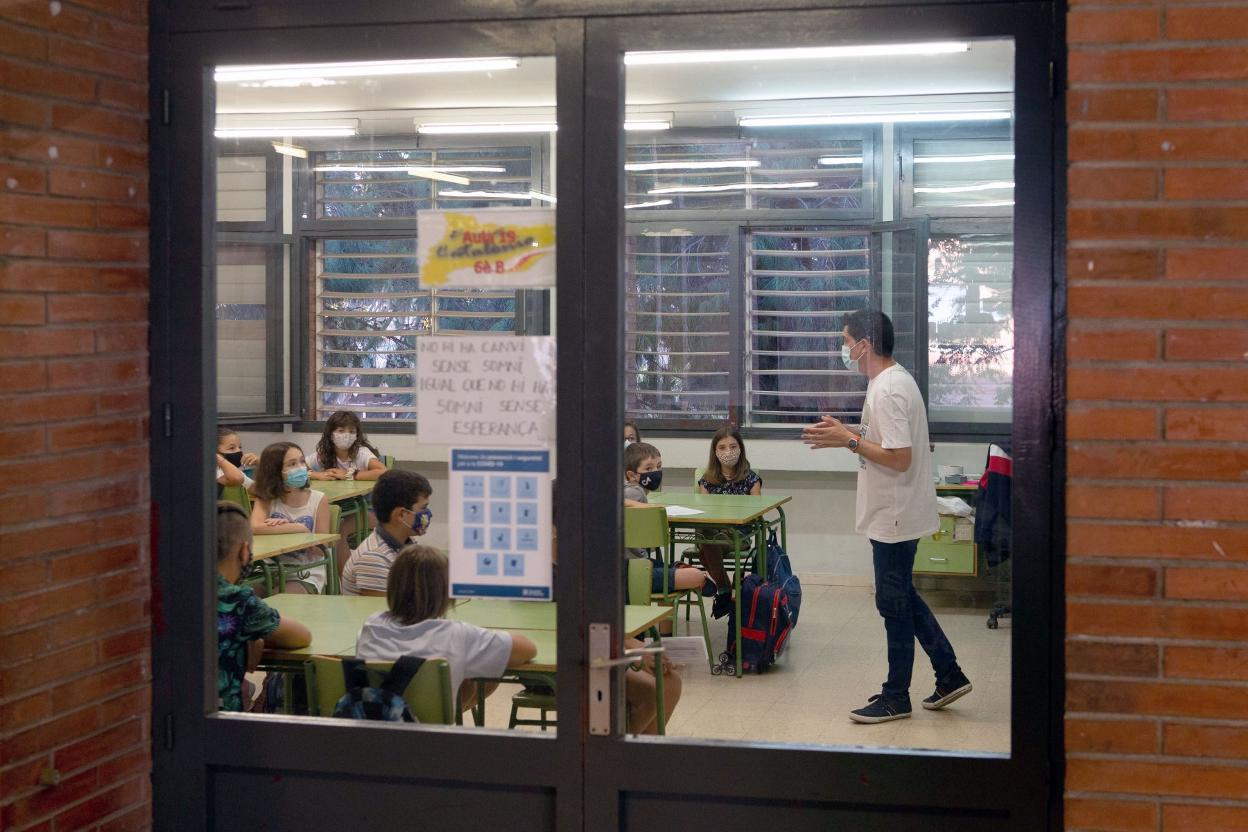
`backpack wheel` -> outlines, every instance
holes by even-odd
[[[719,676],[723,674],[724,670],[722,665],[717,664],[717,665],[712,666],[710,673],[714,676]]]

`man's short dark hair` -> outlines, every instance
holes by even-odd
[[[420,498],[432,495],[432,488],[426,477],[414,471],[395,468],[386,471],[377,479],[375,487],[371,493],[373,509],[378,520],[382,523],[388,522],[394,508],[410,508]]]
[[[891,359],[894,350],[895,334],[893,325],[889,317],[881,311],[870,309],[860,309],[852,314],[845,322],[845,328],[854,341],[869,339],[875,354]]]

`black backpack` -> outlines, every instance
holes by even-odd
[[[403,697],[404,692],[426,659],[413,656],[404,656],[399,658],[377,686],[370,685],[366,663],[358,659],[342,659],[342,666],[347,692],[337,701],[332,716],[341,718],[385,721],[417,722]]]

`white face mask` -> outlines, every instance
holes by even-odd
[[[631,440],[627,438],[623,440],[625,448],[629,447],[634,442]]]
[[[850,346],[843,344],[841,350],[841,358],[846,368],[852,372],[857,372],[859,369],[859,362],[851,357],[852,350]]]
[[[716,450],[716,456],[718,460],[723,466],[734,467],[740,459],[741,452],[738,447],[737,449],[721,450]]]
[[[336,448],[344,450],[349,449],[355,443],[357,436],[355,433],[336,432],[332,434],[332,440]]]

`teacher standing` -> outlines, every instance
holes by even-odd
[[[894,328],[888,316],[876,310],[858,310],[847,319],[843,332],[842,361],[849,370],[863,373],[870,379],[860,422],[855,431],[829,415],[804,430],[802,440],[813,448],[845,448],[859,457],[856,505],[856,531],[867,536],[872,546],[876,607],[884,621],[887,640],[888,675],[880,694],[872,695],[865,706],[849,713],[853,722],[878,723],[911,717],[910,689],[916,637],[929,657],[936,675],[935,692],[921,702],[926,710],[939,710],[973,690],[958,664],[953,649],[935,617],[914,587],[912,574],[918,539],[940,529],[930,461],[928,424],[922,396],[912,376],[893,359]]]

